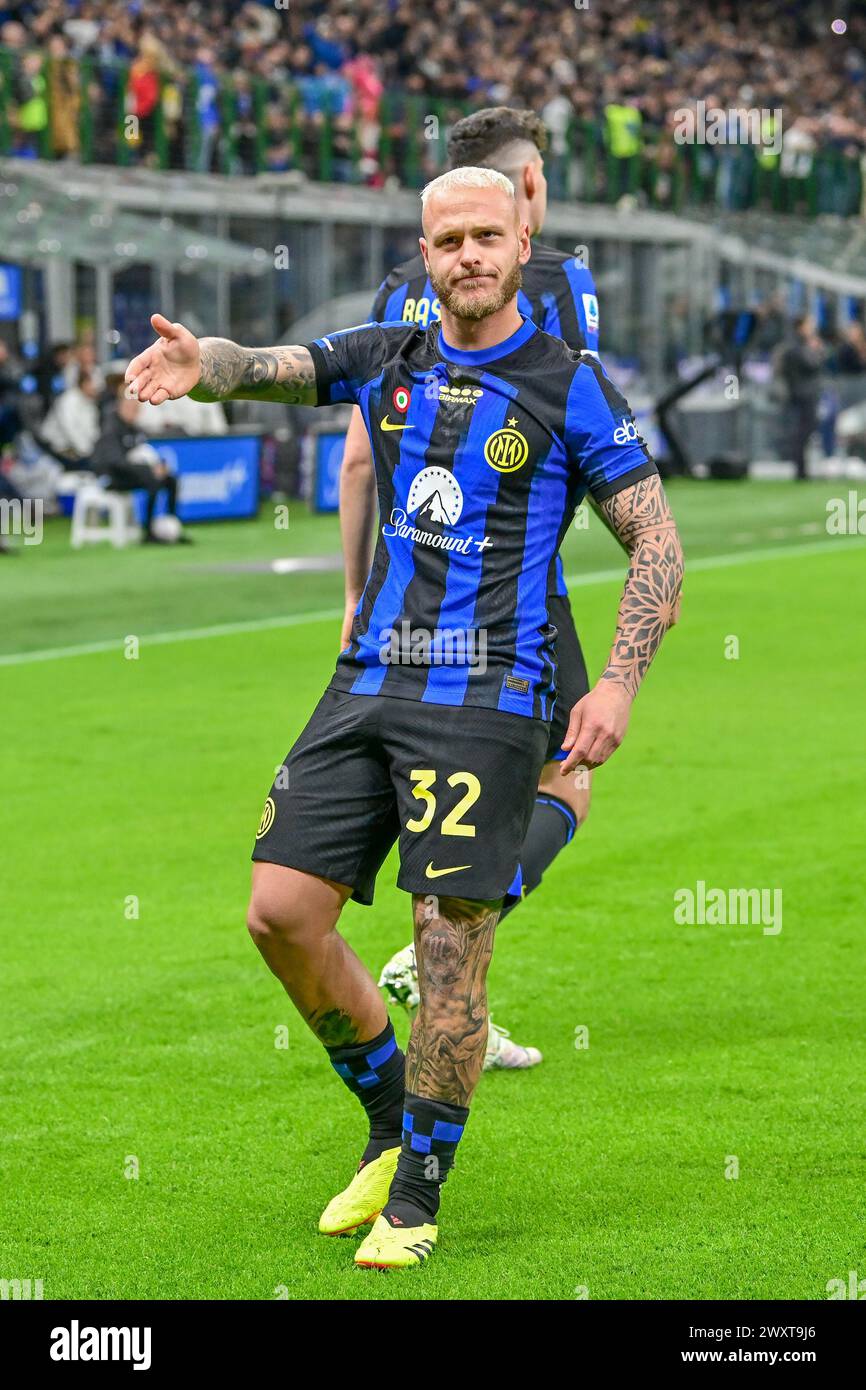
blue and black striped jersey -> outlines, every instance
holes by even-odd
[[[572,255],[533,240],[531,258],[523,268],[523,287],[518,293],[518,307],[521,313],[554,337],[561,337],[572,349],[599,352],[599,305],[591,270]],[[440,304],[433,292],[421,252],[393,269],[379,288],[369,317],[376,322],[404,321],[425,327],[440,319]],[[551,593],[567,594],[561,560],[558,556],[551,580]]]
[[[526,318],[506,341],[482,351],[457,350],[445,342],[440,322],[425,329],[400,323],[362,325],[311,343],[320,405],[352,400],[360,406],[372,445],[379,504],[379,532],[371,571],[355,616],[350,644],[340,655],[332,684],[338,690],[509,710],[529,717],[549,719],[555,694],[555,629],[549,620],[547,599],[560,542],[587,489],[599,501],[657,471],[624,400],[593,355],[574,351]]]

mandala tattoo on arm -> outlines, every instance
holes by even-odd
[[[616,634],[609,661],[601,679],[621,684],[630,696],[634,696],[668,628],[677,620],[684,568],[683,554],[676,526],[658,476],[651,476],[619,492],[600,504],[608,523],[629,553],[629,567],[625,587],[619,607]]]
[[[300,405],[315,405],[317,400],[315,368],[311,353],[304,346],[282,346],[259,349],[243,347],[227,339],[208,337],[200,340],[201,372],[199,383],[189,394],[199,400],[253,399]]]
[[[495,928],[501,911],[501,900],[486,902],[449,898],[432,899],[436,908],[430,909],[431,899],[414,899],[416,953],[422,1002],[409,1041],[406,1060],[406,1088],[413,1093],[463,1106],[468,1105],[482,1070],[487,1038],[486,974],[493,948]]]

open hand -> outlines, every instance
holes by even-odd
[[[141,401],[159,405],[170,399],[177,399],[185,395],[198,383],[202,371],[198,339],[180,323],[172,323],[156,312],[149,320],[159,337],[153,345],[131,360],[124,376],[130,392]]]

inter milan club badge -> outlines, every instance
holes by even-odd
[[[274,822],[276,814],[276,808],[273,798],[268,797],[263,810],[256,836],[257,840],[263,837],[271,828]]]
[[[513,417],[508,420],[508,427],[499,429],[491,435],[485,443],[484,456],[488,464],[498,471],[506,473],[516,471],[527,461],[529,450],[528,443],[524,435],[517,429],[517,419]]]
[[[395,389],[392,396],[392,402],[395,410],[401,413],[405,413],[408,409],[411,398],[411,393],[408,388],[400,386]]]

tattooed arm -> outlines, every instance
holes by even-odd
[[[631,704],[668,627],[677,621],[683,574],[683,557],[679,537],[660,479],[655,474],[613,495],[600,504],[608,523],[629,554],[629,570],[619,608],[616,635],[607,665],[596,687],[574,706],[563,746],[570,751],[560,768],[564,776],[580,765],[594,768],[607,760],[618,747],[626,731]]]
[[[199,340],[201,372],[198,384],[187,393],[194,399],[204,401],[235,399],[263,400],[299,405],[316,405],[315,367],[309,349],[301,346],[281,346],[266,348],[247,348],[222,338],[209,337]]]
[[[667,629],[676,619],[683,577],[683,557],[677,529],[658,476],[651,476],[614,495],[601,504],[613,530],[629,553],[629,570],[619,610],[616,635],[608,664],[601,679],[622,685],[633,698]]]
[[[131,361],[124,376],[131,394],[156,405],[186,395],[201,401],[240,399],[262,400],[301,405],[315,405],[317,399],[314,363],[309,350],[301,346],[246,348],[225,339],[212,337],[198,339],[180,323],[172,323],[160,314],[153,314],[151,322],[159,337],[153,345]]]

